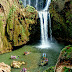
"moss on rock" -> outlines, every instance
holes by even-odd
[[[70,42],[72,43],[71,39],[72,41],[72,23],[71,25],[72,21],[71,18],[72,20],[72,11],[71,13],[72,7],[72,1],[68,0],[58,0],[56,1],[52,1],[51,5],[50,6],[50,10],[52,22],[52,26],[53,36],[60,41],[59,39],[62,39],[63,41]]]
[[[1,50],[0,48],[1,52],[0,50],[1,53],[3,49],[6,53],[7,52],[12,50],[12,46],[19,46],[25,44],[29,41],[30,31],[29,33],[30,25],[29,27],[30,24],[35,25],[37,24],[37,15],[38,15],[36,10],[34,10],[36,9],[30,6],[25,7],[27,8],[22,8],[20,3],[19,0],[2,0],[4,1],[0,1],[1,5],[0,3],[0,42],[1,42],[0,46]],[[8,8],[8,9],[5,8],[9,7]],[[6,48],[7,51],[5,51]]]
[[[58,72],[56,71],[65,72],[66,71],[70,68],[72,68],[72,45],[67,45],[69,46],[64,46],[66,47],[62,49],[59,56],[58,60],[55,67],[55,71]],[[67,69],[63,67],[65,67],[69,68]]]
[[[64,72],[72,72],[72,69],[66,67],[62,68],[64,69]]]

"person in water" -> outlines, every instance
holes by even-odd
[[[43,53],[43,58],[46,58],[46,53]]]

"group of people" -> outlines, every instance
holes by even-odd
[[[43,66],[47,64],[48,62],[48,58],[46,58],[46,53],[43,53],[43,56],[41,62],[41,66]]]

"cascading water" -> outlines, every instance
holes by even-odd
[[[27,4],[31,5],[31,1],[29,0],[28,1],[30,2]]]
[[[23,5],[24,3],[25,8],[26,6],[26,0],[24,0]]]
[[[31,5],[31,0],[22,0],[23,2],[24,7],[26,7],[27,3],[29,5]]]
[[[32,0],[28,0],[26,1],[26,0],[23,0],[24,1],[24,6],[26,6],[28,4],[34,6],[38,10],[38,13],[39,13],[40,23],[41,23],[41,43],[40,46],[37,46],[41,48],[47,48],[50,47],[50,44],[49,44],[49,37],[48,36],[50,35],[50,40],[52,41],[51,18],[50,18],[50,14],[48,10],[49,6],[51,2],[51,0],[46,0],[46,5],[43,10],[43,6],[44,5],[43,2],[44,2],[44,0],[37,0],[35,1],[33,0],[33,1]],[[41,3],[40,5],[39,3]],[[33,2],[33,3],[30,3]],[[48,29],[48,28],[50,28]],[[48,35],[48,34],[50,34]],[[40,10],[41,10],[41,11]],[[48,31],[49,30],[49,31]]]
[[[43,11],[47,11],[51,2],[51,0],[46,0],[46,4],[47,2],[45,9],[44,7]]]
[[[48,40],[48,20],[47,22],[48,18],[48,12],[46,11],[40,11],[39,14],[41,25],[41,45],[38,47],[43,48],[50,47]]]
[[[38,10],[38,6],[37,8],[38,4],[38,0],[36,0],[36,6],[35,4],[36,10]]]
[[[45,0],[47,1],[47,5],[46,6],[43,10],[39,12],[40,21],[41,25],[41,45],[38,47],[42,48],[46,48],[50,47],[50,45],[48,39],[48,34],[50,33],[50,40],[52,40],[52,35],[51,24],[51,20],[49,11],[47,11],[51,2],[51,0]],[[48,33],[48,22],[49,24],[49,28],[50,32]],[[49,19],[48,20],[48,18],[49,18]]]

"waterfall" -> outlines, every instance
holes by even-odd
[[[40,47],[42,48],[45,47],[49,47],[48,36],[48,20],[47,22],[48,18],[48,12],[46,11],[47,12],[43,11],[44,12],[40,11],[39,14],[41,26],[41,43]]]
[[[50,39],[52,42],[52,35],[51,24],[51,20],[49,11],[47,11],[51,2],[51,0],[46,0],[47,2],[46,7],[41,11],[39,11],[39,15],[41,27],[41,45],[38,47],[43,48],[44,48],[48,47],[46,48],[50,47],[49,41],[48,38],[48,34],[50,35]],[[50,32],[48,33],[48,29]],[[49,30],[48,27],[48,25],[49,26]],[[49,22],[49,25],[48,24]]]
[[[25,8],[26,6],[26,0],[24,0],[24,4],[23,2]]]
[[[27,4],[31,5],[31,0],[27,0],[30,2]]]
[[[43,10],[45,11],[46,9],[47,11],[51,2],[51,0],[46,0],[46,4],[47,3],[45,8]]]
[[[35,6],[37,11],[38,9],[38,0],[36,0],[36,5]]]
[[[51,0],[46,0],[46,4],[43,10],[43,2],[44,2],[44,0],[36,0],[36,1],[34,0],[32,1],[32,0],[23,0],[24,4],[25,7],[28,4],[34,6],[38,10],[38,13],[39,13],[40,23],[41,24],[41,45],[39,46],[40,48],[46,48],[46,47],[50,47],[50,44],[49,44],[49,38],[50,38],[51,41],[52,41],[51,18],[50,19],[49,6],[51,2]],[[41,3],[39,4],[39,3]],[[48,30],[50,30],[48,31]],[[32,3],[33,2],[33,3]],[[41,10],[41,11],[40,10]],[[49,34],[49,35],[48,35]],[[49,37],[48,37],[49,36]]]
[[[24,7],[26,7],[27,3],[29,5],[31,5],[31,0],[22,0],[23,2]]]

